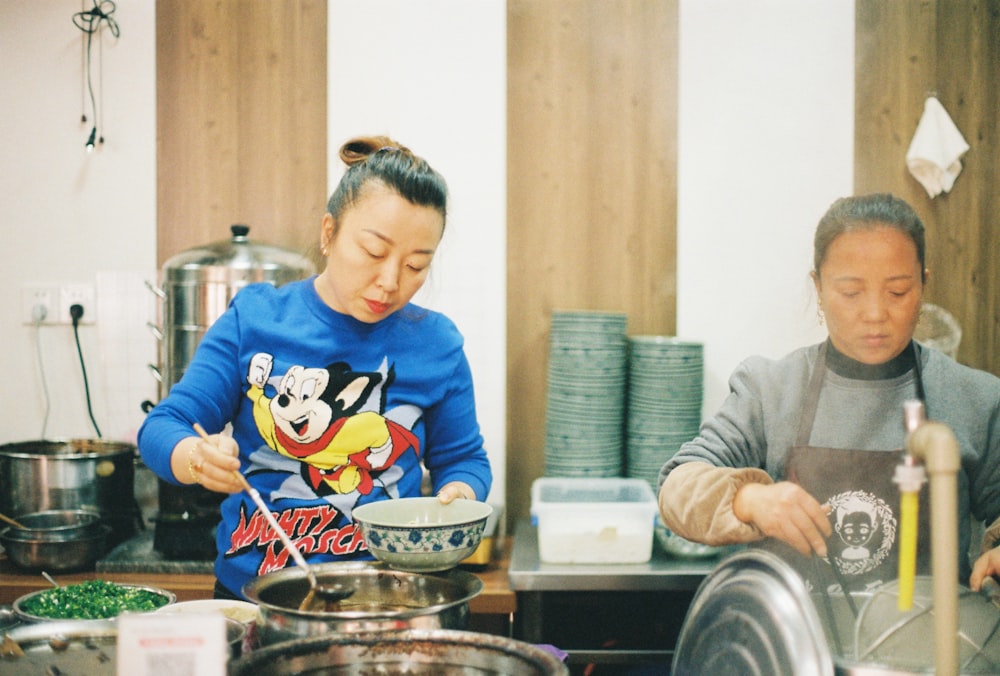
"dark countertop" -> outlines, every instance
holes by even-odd
[[[120,544],[96,563],[96,572],[116,573],[127,572],[177,574],[213,574],[214,560],[191,561],[178,561],[165,559],[162,554],[154,549],[153,544],[154,534],[152,529],[147,529],[131,539]]]

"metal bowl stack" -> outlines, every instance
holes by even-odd
[[[99,512],[88,510],[48,510],[19,516],[18,521],[24,528],[9,526],[0,533],[0,541],[7,553],[8,558],[17,566],[30,571],[68,572],[91,568],[107,550],[107,539],[113,528],[102,522]]]

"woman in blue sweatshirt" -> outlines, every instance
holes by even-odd
[[[371,558],[352,516],[353,508],[371,501],[420,495],[424,466],[428,471],[432,490],[444,503],[459,498],[486,500],[493,477],[476,417],[472,380],[460,333],[449,318],[409,302],[425,281],[445,227],[447,194],[445,180],[422,159],[388,137],[364,137],[345,142],[339,156],[349,166],[330,199],[320,228],[320,249],[327,265],[318,276],[276,288],[267,283],[247,286],[235,296],[228,310],[210,327],[181,379],[147,417],[137,440],[144,462],[163,480],[231,494],[221,504],[221,521],[217,530],[216,597],[239,597],[243,586],[255,577],[294,564],[232,473],[236,469],[245,475],[310,562]],[[195,422],[211,433],[207,443],[192,431]]]

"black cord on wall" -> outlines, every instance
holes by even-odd
[[[80,304],[74,304],[70,306],[70,311],[77,350],[82,372],[88,412],[91,422],[98,438],[102,438],[102,434],[93,415],[89,386],[85,364],[80,341],[78,328],[85,309]]]
[[[115,38],[119,37],[120,31],[118,24],[111,16],[117,7],[112,0],[93,0],[93,8],[74,14],[72,18],[74,25],[86,34],[86,82],[92,109],[93,126],[86,144],[88,152],[93,150],[96,141],[103,145],[104,141],[103,132],[98,139],[98,113],[91,72],[91,51],[92,37],[101,27],[102,22],[107,24],[109,30]],[[101,55],[101,98],[103,107],[103,49]],[[80,117],[84,123],[87,121],[85,113]]]

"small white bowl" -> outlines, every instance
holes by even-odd
[[[242,624],[251,624],[260,621],[260,611],[257,605],[246,601],[217,599],[201,599],[174,603],[161,608],[156,612],[165,613],[219,613]]]
[[[243,654],[259,647],[258,627],[261,623],[261,616],[259,607],[255,604],[238,600],[212,599],[201,599],[170,604],[157,610],[158,613],[183,614],[189,613],[206,614],[222,614],[228,622],[238,623],[244,630],[239,636],[233,634],[227,625],[227,636],[233,657]],[[234,646],[235,641],[240,643]]]
[[[453,568],[474,551],[480,543],[487,520],[493,509],[489,504],[472,500],[459,499],[444,505],[435,496],[384,500],[360,506],[353,510],[353,519],[359,524],[369,550],[375,558],[398,570],[419,573],[444,571]]]

